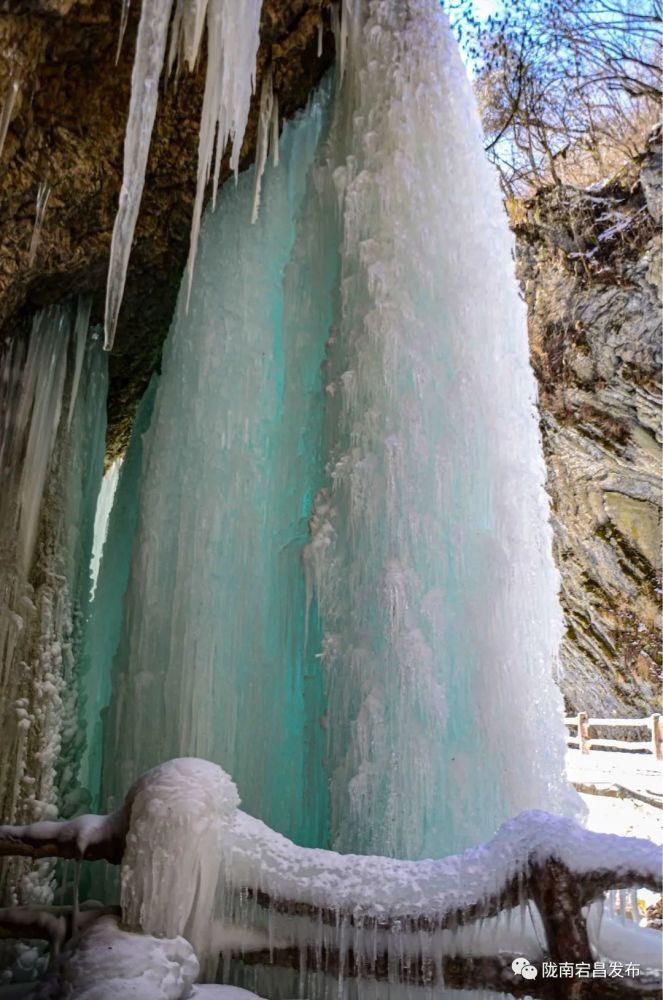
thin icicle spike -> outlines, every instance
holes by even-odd
[[[104,349],[112,350],[124,289],[129,258],[144,185],[145,173],[158,98],[158,87],[164,60],[172,4],[172,0],[143,0],[136,44],[129,115],[125,134],[123,179],[112,237],[106,297]]]
[[[270,141],[270,147],[272,154],[272,160],[275,167],[279,166],[279,108],[278,95],[274,94],[273,98],[272,121],[272,129]]]
[[[51,194],[51,189],[49,185],[43,182],[39,186],[36,199],[35,220],[29,250],[28,262],[30,267],[34,264],[40,240],[46,208]]]
[[[122,0],[122,7],[119,31],[118,36],[118,42],[116,51],[115,64],[118,64],[128,21],[128,16],[131,0]]]
[[[0,117],[0,157],[3,151],[7,133],[13,110],[20,88],[20,80],[18,76],[14,75],[11,80],[8,90],[5,96]]]
[[[270,132],[273,128],[272,114],[274,105],[273,82],[271,67],[264,76],[261,89],[257,142],[254,196],[251,219],[253,225],[257,220],[259,211],[262,179],[267,159],[270,139]]]

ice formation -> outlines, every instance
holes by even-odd
[[[198,58],[205,24],[207,28],[207,68],[200,128],[197,187],[192,224],[189,260],[189,288],[194,265],[205,191],[213,170],[213,199],[219,182],[221,163],[228,141],[232,142],[230,165],[236,174],[253,91],[262,0],[245,0],[240,5],[234,0],[142,0],[133,71],[130,107],[125,137],[123,179],[113,233],[108,274],[105,319],[105,348],[112,349],[124,288],[129,258],[143,189],[151,136],[157,108],[159,84],[165,59],[171,15],[175,3],[170,39],[169,66],[194,68]],[[127,2],[123,4],[118,53],[126,24]]]
[[[73,812],[79,803],[75,773],[82,746],[79,725],[79,663],[84,619],[89,598],[89,562],[92,537],[92,516],[102,469],[105,427],[106,362],[98,341],[88,337],[86,304],[64,303],[36,314],[29,336],[16,338],[0,347],[0,465],[2,480],[0,495],[0,699],[2,746],[0,758],[0,814],[6,822],[27,822]],[[1,866],[0,885],[10,900],[28,902],[50,899],[50,861],[28,873],[20,863]]]
[[[266,208],[253,227],[250,223],[255,178],[250,170],[221,192],[219,210],[206,218],[189,312],[185,316],[186,278],[167,344],[149,432],[143,438],[143,462],[126,481],[127,491],[133,487],[138,516],[126,597],[105,737],[103,806],[118,802],[136,775],[167,757],[194,753],[222,763],[242,788],[247,807],[303,845],[326,842],[326,806],[322,682],[318,663],[319,637],[313,608],[305,647],[306,592],[301,563],[312,499],[323,480],[321,363],[331,314],[317,291],[332,279],[314,251],[320,237],[314,211],[299,219],[303,202],[315,204],[318,195],[306,179],[323,125],[325,94],[314,99],[306,118],[283,129],[280,167],[267,164],[262,185]],[[124,527],[111,513],[107,550],[116,564],[109,577],[104,556],[93,612],[106,649],[115,641],[119,590],[105,584],[121,577],[120,553],[127,550]],[[95,676],[110,664],[105,652],[92,668]],[[117,497],[126,502],[124,469]],[[334,245],[325,245],[333,263]]]
[[[212,948],[213,920],[219,892],[223,844],[228,835],[239,801],[238,793],[232,781],[217,765],[201,760],[183,759],[157,767],[142,777],[130,792],[130,819],[121,878],[121,900],[123,917],[129,926],[139,927],[148,932],[169,937],[182,934],[204,961],[208,977],[215,974],[217,958]]]
[[[112,347],[125,285],[126,275],[143,189],[151,137],[157,108],[160,77],[165,55],[172,4],[172,0],[142,0],[141,14],[136,41],[136,51],[132,76],[130,107],[125,135],[123,177],[112,237],[107,285],[105,316],[105,348],[109,351]]]
[[[116,918],[108,916],[97,919],[65,957],[59,995],[65,1000],[69,997],[78,1000],[120,1000],[124,997],[140,1000],[179,1000],[192,995],[192,988],[199,971],[199,964],[190,943],[181,937],[167,938],[134,933],[118,927]]]
[[[103,546],[85,641],[83,686],[84,693],[86,744],[80,768],[80,782],[89,791],[94,808],[99,808],[102,743],[102,716],[110,700],[112,664],[118,645],[139,503],[139,481],[141,472],[144,436],[149,428],[158,379],[154,374],[136,413],[131,443],[125,455],[114,492],[104,539],[110,536],[110,544]]]
[[[47,183],[43,182],[38,187],[35,212],[35,218],[29,250],[28,259],[29,266],[33,265],[35,260],[40,240],[46,208],[51,194],[51,188]]]
[[[460,854],[436,860],[407,861],[384,857],[341,855],[331,851],[301,848],[237,808],[240,800],[234,782],[216,764],[196,759],[175,759],[150,770],[135,783],[116,812],[108,816],[86,816],[60,823],[40,822],[25,828],[0,827],[0,853],[27,845],[39,855],[56,849],[64,857],[104,858],[121,864],[123,927],[170,939],[182,935],[195,949],[206,981],[213,981],[220,953],[224,959],[224,973],[260,991],[267,967],[289,966],[293,954],[297,956],[298,982],[294,990],[299,996],[346,996],[351,978],[363,979],[366,989],[360,996],[371,996],[371,980],[388,981],[390,989],[400,983],[427,982],[439,989],[445,961],[455,956],[478,960],[523,954],[538,962],[552,950],[546,936],[551,899],[537,894],[553,870],[561,891],[560,868],[571,874],[578,894],[566,918],[580,919],[580,906],[585,906],[593,957],[641,964],[643,977],[660,976],[660,933],[625,926],[602,913],[602,893],[611,885],[624,892],[635,881],[654,890],[661,886],[661,848],[648,841],[587,832],[571,820],[536,811],[525,812],[504,824],[490,841]],[[273,970],[269,997],[287,996],[288,973]],[[138,938],[133,967],[152,968],[143,953],[149,945]],[[81,914],[81,931],[97,918],[92,907]],[[225,960],[241,955],[243,962],[230,967]],[[532,905],[543,898],[541,913]]]
[[[0,115],[0,156],[1,158],[9,125],[11,120],[12,114],[20,89],[20,79],[15,73],[11,78],[8,90],[4,98]]]
[[[340,61],[330,114],[322,113],[327,90],[281,138],[282,166],[265,165],[260,219],[248,228],[257,169],[221,192],[222,212],[207,217],[187,315],[188,275],[167,344],[140,480],[140,510],[105,740],[104,797],[116,800],[135,774],[167,756],[198,754],[217,761],[235,776],[250,811],[302,844],[411,857],[439,856],[488,838],[503,820],[526,807],[574,810],[563,775],[564,739],[560,696],[552,677],[561,625],[525,319],[513,272],[512,246],[496,179],[485,159],[471,88],[444,16],[432,0],[411,0],[406,4],[348,4],[336,28]]]

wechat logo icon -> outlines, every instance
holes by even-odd
[[[524,957],[517,957],[512,962],[512,969],[515,974],[522,976],[522,978],[529,980],[534,980],[538,974],[537,968],[529,963],[528,959]]]

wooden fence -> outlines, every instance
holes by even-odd
[[[586,712],[580,712],[577,716],[565,718],[566,727],[575,727],[577,731],[575,736],[568,734],[567,739],[568,746],[575,746],[585,755],[594,749],[607,750],[617,750],[652,754],[656,760],[663,760],[663,721],[658,713],[645,718],[628,719],[622,718],[589,718]],[[647,729],[650,737],[645,741],[617,739],[593,738],[590,734],[590,729],[600,728]]]

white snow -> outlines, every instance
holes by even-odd
[[[479,941],[471,927],[441,931],[432,927],[423,938],[415,922],[419,916],[438,924],[453,913],[500,896],[501,890],[515,877],[524,877],[532,864],[554,856],[580,875],[601,867],[613,871],[616,884],[635,869],[643,881],[656,885],[661,873],[661,851],[648,841],[586,831],[571,820],[536,811],[526,812],[503,825],[491,841],[463,853],[438,860],[409,861],[380,857],[343,855],[328,851],[299,847],[238,809],[238,794],[230,778],[216,765],[194,759],[178,759],[162,765],[142,777],[126,798],[125,810],[131,815],[122,880],[123,915],[128,925],[172,937],[180,933],[193,943],[204,968],[213,969],[219,952],[263,950],[266,941],[259,936],[242,938],[239,927],[267,930],[269,947],[303,946],[374,950],[438,954],[495,952],[498,940],[504,948],[522,942],[532,951],[543,938],[541,927],[527,918],[524,898],[521,917],[512,926],[508,913],[485,922]],[[269,909],[257,904],[257,893],[268,894]],[[293,914],[293,904],[304,904],[304,911]]]
[[[105,916],[97,919],[87,931],[67,949],[62,961],[63,1000],[70,997],[79,1000],[149,1000],[181,1000],[191,995],[191,990],[199,971],[199,964],[191,945],[181,937],[167,938],[135,933],[119,928],[116,917]]]
[[[218,903],[219,880],[223,858],[223,844],[240,798],[232,781],[216,764],[190,758],[174,760],[159,766],[142,776],[129,793],[124,807],[131,813],[121,876],[121,900],[124,919],[130,927],[138,927],[147,932],[170,937],[181,934],[189,940],[200,958],[205,972],[214,973],[216,961],[212,944],[214,911]]]

